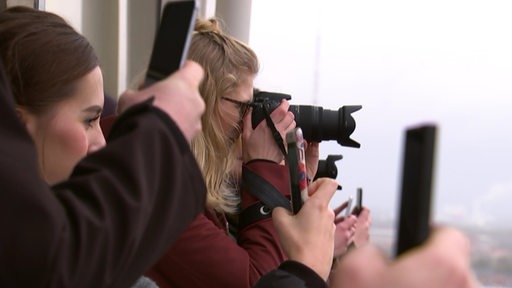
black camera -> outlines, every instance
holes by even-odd
[[[336,111],[332,110],[328,110],[318,106],[298,105],[290,105],[289,109],[294,115],[297,126],[302,128],[304,138],[308,141],[319,142],[323,140],[336,140],[339,144],[343,146],[359,148],[361,144],[349,138],[356,126],[355,121],[350,114],[361,109],[362,105],[348,106],[343,106]],[[262,91],[255,91],[254,96],[252,118],[252,125],[253,129],[274,110],[280,105],[283,99],[290,100],[291,96],[287,94]]]
[[[336,165],[335,162],[342,159],[344,157],[341,155],[328,155],[326,159],[318,161],[317,173],[315,175],[313,180],[326,177],[329,178],[336,179],[338,174],[338,170]]]

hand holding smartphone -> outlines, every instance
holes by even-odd
[[[424,125],[407,129],[405,137],[405,150],[403,155],[402,182],[399,222],[398,227],[396,251],[397,256],[416,246],[420,245],[428,238],[430,230],[430,216],[432,192],[432,183],[435,141],[436,141],[436,126],[432,125]]]
[[[193,30],[195,25],[196,16],[199,6],[198,0],[172,0],[165,3],[161,16],[161,20],[156,34],[149,65],[145,78],[144,87],[147,87],[158,81],[162,80],[180,68],[186,60]]]
[[[286,139],[288,150],[286,158],[286,162],[289,167],[290,174],[291,196],[291,201],[292,211],[295,215],[299,211],[303,204],[309,197],[307,187],[307,177],[305,155],[305,151],[304,140],[301,128],[296,128],[286,134]]]

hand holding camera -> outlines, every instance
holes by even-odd
[[[248,112],[244,119],[244,125],[242,135],[243,159],[244,163],[256,159],[264,159],[279,163],[283,162],[284,157],[283,153],[277,145],[272,132],[267,123],[263,122],[259,125],[253,128],[251,125],[252,121],[252,114]],[[284,139],[287,132],[293,130],[296,125],[293,114],[288,111],[290,104],[286,101],[282,101],[272,112],[269,116],[274,126],[280,137]]]
[[[344,106],[338,109],[338,111],[328,110],[318,106],[298,105],[290,105],[289,111],[293,113],[298,127],[302,128],[304,135],[304,139],[309,142],[320,142],[323,140],[336,140],[339,144],[343,146],[359,148],[360,144],[350,138],[356,126],[355,121],[350,114],[363,108],[359,105],[353,106]],[[254,94],[253,108],[252,113],[252,127],[255,128],[265,119],[281,104],[282,100],[291,100],[291,96],[287,94],[262,91],[257,90]]]

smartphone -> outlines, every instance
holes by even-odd
[[[162,10],[160,24],[157,30],[150,59],[149,66],[145,78],[144,87],[147,87],[158,81],[162,80],[180,68],[186,60],[193,30],[194,30],[197,12],[199,8],[199,0],[170,0],[165,3]]]
[[[290,173],[291,201],[292,211],[294,214],[298,213],[304,202],[308,199],[307,180],[307,175],[305,157],[305,150],[303,134],[301,128],[296,127],[294,130],[287,132],[286,139],[288,149],[286,158],[286,162],[289,168]]]
[[[362,204],[363,192],[362,188],[358,188],[357,190],[356,199],[356,204],[353,210],[352,209],[352,214],[356,216],[357,216],[361,213],[363,205],[362,207]]]
[[[400,255],[408,250],[421,244],[428,238],[430,230],[430,219],[432,192],[432,180],[433,172],[436,135],[436,125],[423,125],[421,126],[413,127],[406,130],[405,139],[405,148],[403,156],[401,197],[400,200],[400,211],[398,227],[398,236],[396,248],[396,256]]]
[[[351,195],[348,200],[347,206],[345,212],[345,219],[347,219],[349,217],[351,212],[350,212],[352,208],[352,205],[353,199]]]

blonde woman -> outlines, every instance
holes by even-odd
[[[200,64],[206,73],[200,85],[200,92],[207,106],[202,119],[203,130],[192,143],[192,149],[201,168],[207,187],[207,206],[203,214],[196,219],[162,258],[147,274],[161,287],[250,287],[265,273],[275,268],[286,259],[280,246],[269,214],[265,213],[259,217],[245,221],[244,227],[238,227],[238,233],[234,237],[229,234],[226,216],[241,213],[250,209],[258,209],[259,201],[245,190],[240,191],[237,178],[230,173],[233,167],[240,169],[240,156],[245,169],[250,169],[258,174],[285,196],[289,195],[288,168],[281,164],[284,158],[283,154],[275,142],[271,132],[264,121],[253,130],[251,124],[251,102],[253,98],[253,82],[258,72],[259,66],[257,56],[249,47],[223,32],[217,19],[198,20],[189,51],[188,58]],[[276,128],[284,139],[286,133],[295,127],[294,115],[288,111],[289,103],[285,100],[270,116]],[[242,154],[235,144],[239,141],[242,145]]]

